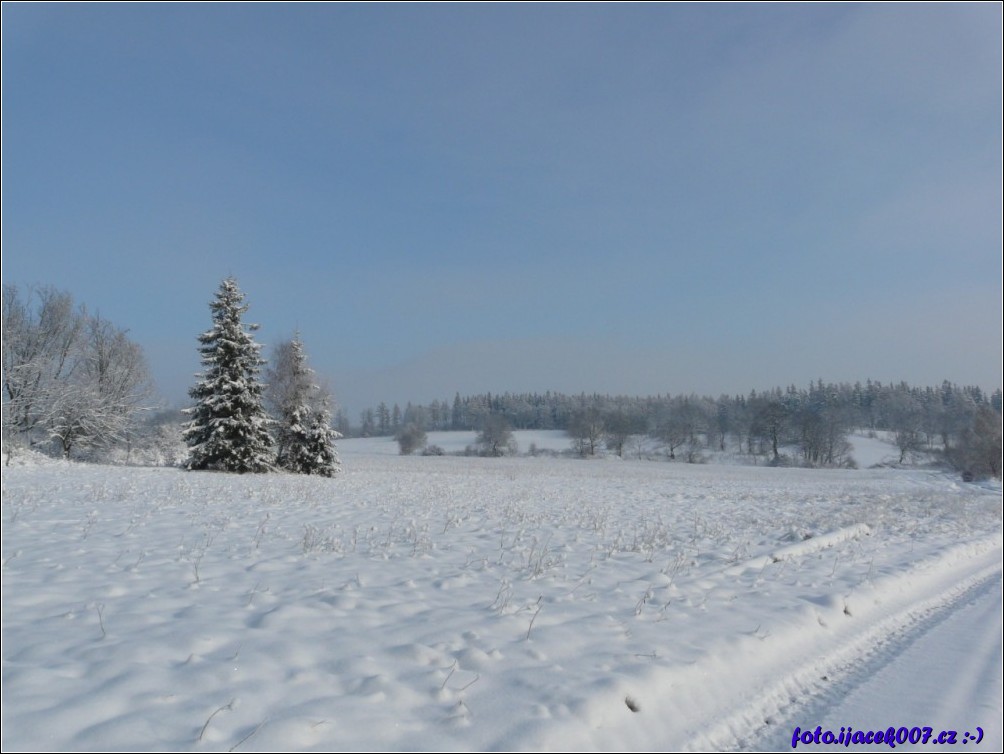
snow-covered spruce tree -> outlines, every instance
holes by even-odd
[[[332,428],[332,418],[329,401],[325,398],[320,405],[314,408],[307,434],[306,446],[310,462],[303,473],[332,477],[340,471],[340,463],[334,441],[343,435]]]
[[[269,471],[272,467],[271,439],[268,431],[270,422],[262,401],[264,387],[259,378],[264,362],[260,356],[261,346],[255,342],[251,334],[259,326],[242,323],[242,316],[248,308],[234,278],[223,280],[211,306],[213,328],[199,336],[201,358],[205,371],[199,374],[200,380],[189,392],[196,405],[185,412],[191,416],[183,435],[190,449],[187,468],[193,470],[216,470],[240,473]]]
[[[272,361],[267,373],[266,400],[275,418],[276,462],[280,468],[296,473],[332,476],[340,469],[334,442],[341,435],[331,427],[330,395],[314,383],[314,371],[309,367],[300,337],[297,333],[293,339],[281,343],[274,347]]]

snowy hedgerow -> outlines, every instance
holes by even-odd
[[[259,378],[264,362],[260,356],[261,346],[255,342],[251,334],[258,325],[245,325],[241,318],[248,308],[235,279],[228,278],[222,281],[214,301],[210,305],[214,327],[199,337],[201,360],[206,370],[198,375],[201,379],[189,392],[196,405],[185,412],[191,416],[183,435],[190,450],[187,468],[193,470],[217,470],[241,473],[269,471],[272,467],[271,439],[269,433],[270,420],[263,406],[263,385]]]
[[[276,419],[275,430],[277,452],[276,463],[281,468],[297,473],[332,476],[339,471],[339,462],[334,442],[341,435],[331,427],[330,395],[313,382],[314,372],[307,364],[302,342],[297,334],[293,339],[279,344],[273,351],[272,363],[267,373],[268,383],[266,399]]]

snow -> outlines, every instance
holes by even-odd
[[[529,454],[532,445],[542,451],[559,453],[571,450],[571,439],[565,430],[526,430],[513,432],[520,454]],[[338,445],[340,457],[359,455],[363,456],[384,455],[399,455],[399,446],[393,437],[372,437],[339,441]],[[478,431],[433,431],[427,433],[427,446],[435,445],[440,447],[448,454],[462,454],[469,447],[476,446]]]
[[[853,448],[852,455],[860,468],[869,468],[877,466],[895,465],[899,462],[900,451],[892,442],[892,432],[871,432],[873,436],[857,433],[850,436],[849,440]]]
[[[939,726],[932,735],[938,735],[945,728],[956,728],[958,742],[977,735],[976,726],[983,725],[985,741],[1001,743],[1001,711],[1000,706],[1002,675],[1001,650],[1002,614],[1001,581],[992,579],[965,593],[957,609],[945,612],[938,620],[921,624],[914,641],[907,643],[901,637],[878,650],[876,659],[853,668],[858,684],[835,684],[838,688],[822,696],[823,708],[838,733],[843,721],[854,721],[857,729],[874,730],[935,724]],[[889,718],[887,699],[910,699],[910,714]],[[791,736],[787,733],[764,741],[765,747],[781,749],[790,746]],[[897,745],[897,750],[924,750],[924,745]]]
[[[241,475],[52,463],[4,468],[2,513],[3,665],[2,745],[5,750],[557,750],[790,749],[793,728],[921,726],[986,733],[980,750],[1001,746],[1001,485],[967,485],[937,471],[893,469],[817,470],[623,460],[599,463],[563,458],[400,457],[392,439],[340,441],[343,474],[335,479],[282,475]],[[473,442],[474,433],[430,433],[429,441],[451,452]],[[571,443],[563,433],[539,433],[520,447],[565,450]]]

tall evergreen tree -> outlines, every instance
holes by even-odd
[[[380,435],[385,436],[391,434],[391,420],[390,411],[385,403],[381,402],[378,406],[376,412],[378,424],[378,431]]]
[[[272,467],[271,439],[268,430],[270,422],[263,405],[263,385],[259,378],[264,361],[260,356],[261,346],[255,342],[251,333],[258,329],[258,325],[244,324],[241,319],[248,307],[235,279],[224,279],[211,305],[213,328],[199,336],[199,350],[205,371],[199,374],[200,380],[189,392],[196,405],[186,411],[191,417],[183,434],[190,451],[187,468],[194,470],[217,470],[241,473],[269,471]]]

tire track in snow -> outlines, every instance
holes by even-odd
[[[959,612],[987,600],[1000,599],[1002,571],[998,564],[984,569],[975,575],[931,598],[921,601],[897,613],[785,676],[758,696],[758,700],[721,721],[693,744],[693,750],[750,751],[790,750],[794,727],[810,728],[820,725],[839,731],[841,724],[864,730],[868,728],[850,719],[835,719],[831,713],[852,693]],[[935,720],[920,720],[908,709],[882,726],[939,725]],[[960,726],[980,723],[958,720]],[[823,749],[832,747],[814,746],[805,748]],[[999,669],[999,642],[998,663],[991,673]],[[988,721],[992,715],[981,713]],[[863,747],[874,750],[876,746]]]
[[[999,581],[993,587],[974,595],[974,599],[940,620],[878,672],[850,691],[847,696],[825,710],[826,722],[846,725],[853,721],[863,728],[887,728],[891,724],[908,727],[928,725],[937,730],[956,730],[958,742],[975,735],[976,725],[985,731],[980,749],[999,750],[1002,740],[1001,710],[1002,706],[1002,597]],[[930,748],[922,746],[898,745],[898,749],[908,750]],[[902,700],[909,700],[909,709],[902,709]]]

